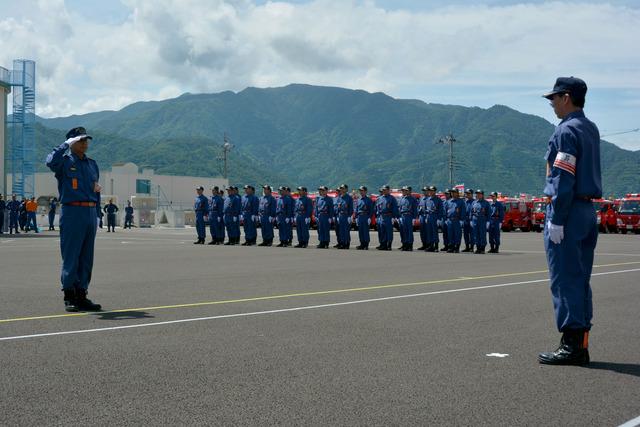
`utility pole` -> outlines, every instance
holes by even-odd
[[[223,168],[223,177],[224,179],[228,179],[228,161],[229,153],[233,147],[233,144],[230,143],[227,136],[226,131],[224,134],[224,142],[222,146],[223,154],[222,152]]]
[[[449,144],[449,188],[453,188],[454,183],[453,176],[454,165],[453,148],[454,143],[459,142],[455,138],[452,133],[448,133],[450,134],[439,139],[436,143],[441,144]]]

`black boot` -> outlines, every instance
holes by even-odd
[[[426,246],[425,252],[435,252],[436,250],[435,244],[432,243]]]
[[[408,243],[408,244],[405,245],[405,247],[404,251],[413,251],[413,244]]]
[[[227,242],[224,243],[225,246],[233,245],[234,243],[233,244],[233,240],[232,238],[228,238]]]
[[[360,245],[356,246],[356,250],[362,250],[364,249],[364,245],[361,243]]]
[[[267,246],[267,240],[263,239],[263,241],[259,244],[256,246],[260,246],[262,247]]]
[[[285,241],[279,241],[281,242],[277,245],[275,246],[278,247],[285,247],[286,243],[285,245]]]
[[[217,241],[216,239],[212,239],[208,244],[209,245],[217,245]]]
[[[64,301],[65,311],[70,312],[75,312],[79,311],[77,305],[76,298],[75,289],[70,289],[72,290],[64,290]]]
[[[416,250],[426,250],[428,247],[428,245],[423,243],[422,246],[421,246]]]
[[[495,245],[494,253],[499,253],[499,246],[501,245]]]
[[[494,244],[490,244],[490,251],[489,249],[488,253],[494,253]]]
[[[585,365],[589,363],[588,340],[589,331],[577,330],[571,330],[564,332],[558,349],[552,352],[543,352],[538,355],[538,360],[540,364],[561,365]]]
[[[301,248],[303,247],[303,243],[300,242],[293,247],[295,248]]]
[[[464,252],[472,252],[473,250],[471,246],[472,245],[466,244],[465,245],[465,249],[461,251]]]
[[[385,244],[381,243],[375,248],[378,250],[385,250],[386,248]]]
[[[460,245],[455,245],[454,249],[454,253],[460,253]]]
[[[101,305],[94,303],[86,297],[87,295],[87,291],[83,289],[76,289],[76,302],[78,310],[83,311],[101,311]]]

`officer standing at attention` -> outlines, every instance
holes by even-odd
[[[103,218],[104,214],[102,210],[101,203],[101,194],[100,192],[96,192],[98,201],[96,204],[96,208],[98,223],[99,228],[102,229],[103,227]]]
[[[360,198],[359,198],[355,209],[356,223],[358,230],[360,245],[355,248],[358,250],[368,250],[370,239],[370,230],[371,220],[374,214],[373,202],[367,193],[367,186],[360,186],[359,188]]]
[[[588,340],[592,316],[592,297],[590,279],[598,233],[595,213],[591,200],[602,196],[600,157],[600,136],[597,126],[585,117],[583,110],[587,88],[585,81],[572,77],[559,77],[551,92],[543,96],[550,100],[555,113],[561,121],[548,143],[548,149],[545,156],[547,163],[547,174],[544,192],[551,199],[547,207],[544,241],[550,275],[551,288],[557,328],[563,334],[560,346],[553,352],[540,353],[538,359],[541,364],[570,364],[581,365],[589,363]]]
[[[16,194],[12,194],[12,200],[8,202],[7,207],[9,211],[9,231],[12,235],[14,229],[16,234],[20,234],[18,220],[20,207],[20,203],[17,199]]]
[[[315,212],[314,213],[317,223],[318,236],[319,242],[316,248],[325,249],[329,247],[330,239],[330,233],[331,221],[334,216],[333,198],[332,198],[327,195],[328,189],[326,186],[318,186],[319,196],[316,200]]]
[[[294,213],[295,211],[296,234],[297,232],[298,244],[294,247],[299,248],[304,248],[308,247],[309,237],[309,230],[313,205],[311,200],[307,195],[307,188],[302,186],[297,188],[300,197],[295,202]]]
[[[6,202],[4,201],[3,196],[4,195],[0,194],[0,234],[4,234],[4,223],[5,211],[7,208]]]
[[[490,205],[484,198],[484,191],[480,189],[475,191],[476,199],[471,206],[471,224],[473,236],[473,240],[476,246],[475,254],[484,254],[487,240],[487,230],[486,226],[491,209]]]
[[[239,218],[241,211],[241,201],[239,195],[237,194],[238,188],[235,186],[230,186],[227,190],[227,196],[224,200],[223,210],[224,218],[224,222],[229,240],[223,245],[237,245],[240,240],[240,235]]]
[[[474,248],[474,235],[472,229],[471,223],[472,207],[474,200],[473,196],[474,194],[472,189],[467,189],[465,192],[465,206],[466,214],[463,223],[463,233],[465,245],[465,249],[461,252],[473,252]]]
[[[393,222],[396,221],[399,216],[398,204],[396,199],[390,193],[390,185],[386,185],[382,187],[382,195],[377,199],[376,206],[377,215],[379,219],[378,225],[380,244],[376,249],[390,251],[393,240]]]
[[[459,194],[458,189],[455,188],[451,190],[452,198],[445,204],[446,214],[446,224],[449,243],[447,250],[448,253],[459,253],[459,250],[462,238],[462,223],[466,215],[465,202],[459,198]]]
[[[438,224],[443,222],[444,214],[444,205],[442,199],[437,194],[437,188],[433,185],[428,187],[428,199],[426,205],[427,239],[428,245],[425,252],[439,252],[439,239]]]
[[[260,199],[259,204],[259,213],[261,228],[262,242],[257,246],[272,246],[274,237],[274,228],[273,228],[276,216],[276,200],[273,196],[271,186],[267,185],[263,185],[263,195]]]
[[[345,183],[338,187],[338,192],[334,207],[336,218],[336,228],[338,239],[338,243],[335,247],[339,249],[349,249],[351,239],[350,232],[353,214],[353,199],[348,192],[348,187]]]
[[[445,199],[443,202],[443,217],[439,224],[442,230],[443,238],[443,251],[448,251],[450,243],[449,237],[448,228],[446,224],[446,219],[448,204],[451,199],[451,189],[447,188],[444,192]]]
[[[417,249],[419,250],[426,250],[429,246],[427,235],[427,204],[429,200],[429,192],[428,187],[424,186],[422,189],[423,194],[420,199],[418,203],[418,216],[420,224],[420,237],[422,246]]]
[[[194,205],[195,217],[195,221],[197,236],[197,241],[194,242],[194,244],[204,244],[206,236],[205,223],[205,217],[208,213],[208,202],[207,198],[203,195],[204,187],[198,186],[196,189],[197,196],[195,198]]]
[[[101,189],[99,182],[99,169],[96,162],[85,155],[91,138],[83,127],[78,127],[70,130],[66,135],[66,141],[47,155],[46,164],[56,175],[61,206],[60,225],[60,244],[62,259],[61,280],[64,297],[65,310],[70,312],[81,311],[98,311],[102,307],[86,298],[92,274],[95,240],[97,223],[96,218],[96,205],[99,201],[98,194]]]
[[[293,208],[294,210],[293,200],[289,194],[290,188],[282,185],[279,189],[280,196],[277,201],[276,212],[278,224],[279,236],[280,242],[276,247],[286,247],[291,245],[292,235],[292,218],[294,217]]]
[[[220,194],[220,190],[218,186],[211,187],[212,195],[208,204],[209,227],[211,236],[211,241],[207,244],[212,245],[219,245],[224,243],[224,235],[225,237],[223,218],[223,200]]]
[[[134,211],[133,207],[131,205],[131,201],[129,200],[127,201],[127,205],[125,208],[125,215],[124,226],[125,230],[127,228],[131,229],[132,228],[132,224]]]
[[[50,200],[49,207],[48,215],[49,225],[49,231],[51,231],[55,230],[54,225],[56,211],[58,203],[57,198],[55,197]]]
[[[487,226],[489,231],[489,241],[491,248],[488,253],[499,253],[501,227],[505,214],[505,209],[503,204],[497,200],[498,193],[494,191],[491,195],[492,202],[490,203],[491,207],[490,218],[489,222]]]
[[[402,245],[399,249],[402,251],[413,251],[414,236],[413,229],[413,222],[417,215],[417,200],[411,195],[412,188],[409,186],[405,186],[401,189],[403,195],[399,203],[399,210],[400,216],[399,220]]]
[[[112,231],[115,232],[116,213],[120,209],[113,203],[113,199],[110,199],[109,202],[103,209],[107,214],[107,226],[108,232]]]
[[[251,246],[256,244],[257,238],[257,229],[259,206],[259,201],[255,194],[255,188],[250,185],[245,185],[244,188],[245,194],[241,200],[241,211],[243,222],[245,241],[241,246]]]

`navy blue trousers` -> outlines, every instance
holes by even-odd
[[[474,238],[475,236],[473,232],[472,227],[471,221],[467,220],[464,220],[463,234],[465,245],[475,245],[475,242]]]
[[[479,248],[483,248],[486,247],[487,241],[486,218],[476,219],[472,220],[471,224],[472,228],[473,240],[474,244]]]
[[[567,222],[564,227],[564,237],[560,244],[556,244],[550,241],[546,225],[544,232],[544,242],[549,270],[551,291],[557,327],[560,332],[579,329],[590,330],[593,311],[592,306],[592,293],[590,285],[590,280],[598,234],[595,211],[590,201],[575,200],[570,208]],[[551,205],[547,206],[547,218],[551,217]]]
[[[319,242],[323,242],[330,243],[330,221],[329,223],[330,217],[327,215],[321,214],[316,218],[317,222],[318,238]]]
[[[97,225],[97,213],[95,207],[88,207],[63,205],[61,209],[60,222],[60,244],[62,259],[61,279],[62,289],[88,289],[92,273],[94,254],[94,247]]]
[[[279,239],[282,243],[282,241],[287,241],[292,240],[292,226],[291,222],[286,222],[287,218],[283,217],[278,217],[278,223]]]
[[[244,230],[245,240],[249,240],[252,241],[257,239],[257,228],[255,223],[253,220],[251,215],[245,215],[244,218],[243,224]]]
[[[365,215],[359,215],[357,218],[358,235],[361,244],[368,244],[370,241],[369,221],[369,217]]]
[[[54,228],[55,214],[55,212],[49,212],[48,217],[49,222],[49,226],[50,228]]]
[[[413,218],[409,215],[401,215],[401,221],[400,228],[401,242],[404,244],[414,244],[413,223]]]
[[[236,221],[234,221],[234,216],[230,215],[224,215],[224,222],[226,229],[227,234],[229,238],[240,238],[240,232],[239,219],[236,215]]]
[[[462,232],[460,222],[458,219],[449,219],[446,221],[447,235],[449,245],[453,245],[457,246],[461,244],[462,236]]]
[[[350,243],[351,239],[350,230],[351,225],[348,223],[350,217],[346,215],[341,215],[337,217],[337,223],[336,225],[337,229],[338,243],[346,245]]]
[[[196,212],[196,227],[197,235],[198,239],[205,239],[206,235],[206,231],[204,218],[204,214],[199,212]],[[114,222],[115,224],[115,219]]]
[[[500,245],[500,235],[501,231],[500,226],[500,222],[497,220],[492,219],[491,221],[490,219],[489,232],[489,243],[492,245]]]
[[[393,224],[391,215],[384,215],[380,217],[378,223],[377,221],[378,233],[380,243],[388,244],[392,244],[393,240]]]
[[[262,239],[265,240],[273,240],[274,238],[274,230],[272,222],[268,219],[271,217],[265,215],[261,215],[263,216],[260,216],[261,230]]]
[[[302,216],[296,216],[296,231],[298,242],[301,243],[308,244],[310,236],[309,233],[309,226],[306,222],[306,217]]]

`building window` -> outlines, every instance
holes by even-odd
[[[136,193],[139,194],[150,194],[151,186],[150,180],[138,179],[136,181]]]

